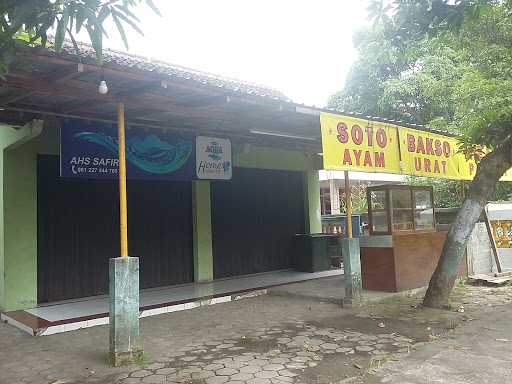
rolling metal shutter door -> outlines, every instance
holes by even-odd
[[[235,168],[231,182],[212,182],[212,215],[214,266],[214,277],[218,278],[290,268],[293,236],[298,233],[304,233],[305,220],[304,219],[303,180],[301,172],[274,171],[254,169]]]
[[[97,180],[67,179],[59,177],[59,157],[42,155],[38,157],[38,302],[42,303],[108,293],[108,259],[119,255],[118,185],[116,180]],[[129,245],[130,255],[140,257],[140,287],[146,288],[193,282],[192,203],[191,182],[159,182],[128,180]]]

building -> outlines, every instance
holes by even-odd
[[[322,215],[338,214],[342,211],[343,201],[345,190],[345,173],[342,171],[330,171],[320,170],[319,174],[320,186],[321,210]],[[395,183],[402,183],[406,178],[402,175],[379,173],[349,172],[350,185],[355,188],[362,187],[364,188],[368,186]]]
[[[41,48],[30,50],[20,56],[0,89],[0,182],[3,187],[0,201],[0,307],[8,311],[31,308],[46,303],[106,294],[108,285],[108,258],[119,256],[117,181],[88,178],[68,178],[60,176],[61,131],[80,122],[89,126],[116,127],[116,104],[122,102],[125,107],[128,130],[158,134],[170,132],[180,135],[205,136],[230,140],[232,151],[232,179],[228,181],[190,180],[172,181],[133,179],[128,180],[129,254],[141,258],[140,282],[142,289],[195,282],[205,282],[221,278],[283,269],[291,267],[291,247],[295,233],[321,232],[318,170],[322,167],[318,116],[301,112],[301,107],[275,90],[114,51],[105,51],[102,66],[97,64],[93,49],[81,44],[79,54],[68,44],[61,53]],[[110,88],[107,94],[97,92],[101,80]]]

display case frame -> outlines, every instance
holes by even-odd
[[[436,221],[434,203],[434,196],[433,187],[429,186],[416,186],[406,185],[386,184],[388,185],[372,186],[367,188],[368,217],[369,219],[369,231],[370,235],[385,235],[420,232],[431,232],[436,231]],[[411,216],[412,229],[394,229],[394,212],[397,208],[393,207],[392,191],[408,191],[410,194],[411,208],[399,208],[405,210],[410,210]],[[414,193],[420,191],[428,192],[430,199],[430,204],[432,211],[432,228],[418,228],[415,212],[419,210],[416,206],[416,193]],[[374,230],[374,214],[377,212],[386,212],[386,216],[387,230]],[[372,192],[379,192],[385,192],[385,208],[377,210],[374,209],[372,202]]]

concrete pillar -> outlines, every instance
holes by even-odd
[[[329,179],[329,188],[330,196],[331,210],[331,214],[339,214],[341,213],[340,208],[340,200],[339,189],[336,184],[336,180],[334,179]]]
[[[347,306],[358,305],[361,301],[362,281],[361,274],[360,251],[359,238],[342,238],[342,251],[344,271],[345,292],[345,296],[343,300],[343,305]]]
[[[211,197],[210,182],[203,180],[193,182],[193,240],[194,262],[194,282],[208,282],[213,280],[213,259],[212,236],[211,203]]]
[[[109,266],[109,287],[110,291],[109,313],[110,343],[109,358],[112,365],[117,367],[123,365],[135,362],[140,361],[143,353],[139,338],[139,259],[136,257],[120,257],[110,259]]]
[[[312,170],[304,172],[304,189],[305,215],[306,223],[305,227],[306,233],[322,233],[321,215],[320,192],[319,174],[317,170]]]

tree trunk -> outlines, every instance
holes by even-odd
[[[439,262],[429,284],[423,303],[426,307],[441,308],[446,306],[457,276],[459,266],[464,254],[467,242],[487,202],[494,195],[496,184],[506,171],[512,167],[512,142],[507,142],[487,155],[480,161],[475,178],[471,184],[465,199],[448,233]]]

